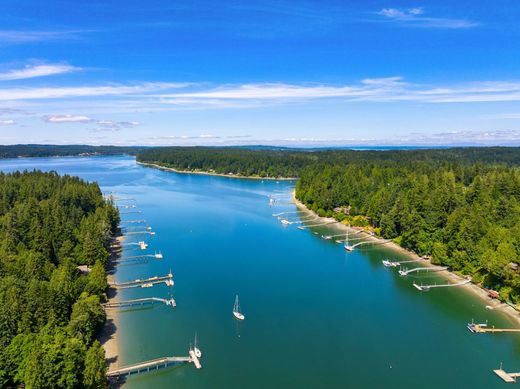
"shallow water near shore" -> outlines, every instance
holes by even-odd
[[[148,253],[163,252],[164,260],[151,259],[147,264],[119,266],[115,274],[116,282],[166,275],[172,269],[175,282],[172,292],[177,304],[175,309],[162,305],[118,313],[119,365],[167,356],[185,356],[196,332],[202,353],[203,370],[196,370],[193,365],[184,365],[128,378],[123,388],[304,388],[341,387],[427,388],[454,387],[493,388],[505,385],[492,372],[502,361],[506,371],[520,371],[520,334],[471,334],[465,324],[473,319],[500,327],[511,327],[515,323],[503,314],[485,309],[485,303],[462,288],[439,289],[421,293],[412,286],[412,282],[440,281],[435,275],[401,278],[395,269],[385,268],[380,262],[387,257],[398,259],[404,256],[382,247],[373,247],[349,253],[333,241],[325,241],[309,231],[299,231],[294,224],[285,228],[271,213],[296,210],[290,203],[269,208],[267,194],[283,193],[286,202],[295,183],[283,181],[240,180],[198,175],[178,174],[137,165],[133,157],[68,157],[0,160],[0,171],[41,169],[74,175],[99,183],[103,191],[112,191],[121,197],[132,197],[142,214],[122,214],[123,220],[146,219],[157,235],[144,238],[149,244]],[[150,288],[119,291],[117,298],[168,297],[168,289],[164,284]],[[238,292],[246,320],[238,323],[232,316],[233,299]],[[125,248],[124,256],[143,253]],[[331,234],[334,230],[321,227],[317,232]],[[128,237],[125,242],[136,242],[143,237]]]

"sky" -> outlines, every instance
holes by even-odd
[[[516,0],[435,0],[409,1],[341,0],[254,1],[182,0],[88,0],[1,0],[0,5],[0,144],[34,143],[57,144],[168,145],[225,145],[266,144],[290,146],[407,145],[520,145],[520,2]]]

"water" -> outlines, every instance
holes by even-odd
[[[104,191],[115,191],[119,196],[135,198],[142,215],[123,215],[124,219],[145,218],[158,235],[146,238],[151,253],[159,249],[164,255],[163,261],[151,260],[145,265],[119,266],[115,276],[119,282],[165,274],[171,269],[175,277],[174,297],[179,305],[174,309],[161,305],[148,309],[120,312],[117,330],[121,340],[119,365],[170,355],[186,355],[196,331],[203,354],[203,370],[197,370],[190,364],[129,378],[124,388],[262,388],[273,387],[296,388],[347,387],[424,388],[455,387],[492,388],[504,385],[492,372],[503,360],[506,370],[520,371],[520,336],[513,334],[471,334],[464,325],[473,318],[479,322],[488,320],[497,326],[512,326],[513,322],[499,313],[486,310],[485,303],[461,288],[440,289],[420,294],[412,285],[413,280],[427,281],[433,278],[399,278],[396,269],[387,269],[380,263],[385,257],[400,258],[396,254],[381,248],[348,253],[337,244],[291,226],[285,228],[270,214],[295,208],[290,205],[268,207],[267,195],[277,191],[290,191],[293,183],[176,174],[139,166],[131,157],[94,157],[90,158],[48,158],[0,160],[0,171],[31,169],[52,170],[98,181]],[[121,291],[117,298],[168,297],[168,287],[161,285],[153,288]],[[235,293],[239,293],[246,321],[238,322],[231,316]],[[332,229],[320,229],[320,233],[334,233]]]

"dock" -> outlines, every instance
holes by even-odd
[[[132,375],[144,373],[174,365],[184,363],[193,363],[197,369],[201,369],[202,365],[199,358],[196,356],[194,351],[190,349],[189,356],[172,356],[155,359],[134,364],[111,370],[106,373],[107,378],[117,378],[126,377]]]
[[[409,269],[403,270],[399,270],[399,274],[402,276],[406,276],[412,273],[417,272],[423,271],[428,272],[434,272],[446,270],[449,268],[447,267],[435,266],[433,267],[419,267],[408,270]]]
[[[508,328],[502,328],[488,327],[487,323],[475,324],[477,323],[469,323],[467,326],[470,331],[474,333],[501,333],[508,332],[519,333],[520,329]]]
[[[128,300],[116,302],[112,302],[101,304],[105,309],[115,309],[135,306],[150,305],[157,303],[162,303],[173,308],[177,307],[174,298],[166,299],[154,297],[145,298]]]
[[[449,283],[445,284],[439,284],[423,285],[419,285],[414,282],[413,285],[416,288],[421,291],[427,291],[433,288],[454,287],[462,286],[467,284],[471,282],[470,278],[469,280],[464,280],[460,282],[452,284]]]
[[[110,284],[110,287],[120,289],[143,287],[141,288],[151,287],[156,284],[164,283],[168,286],[174,286],[173,277],[171,271],[165,276],[157,276],[142,280],[139,279],[132,281],[121,283],[116,283]]]
[[[516,383],[517,378],[520,377],[520,372],[509,373],[502,369],[502,362],[499,369],[494,369],[493,372],[505,382],[508,383]]]
[[[142,219],[140,220],[127,220],[121,221],[121,224],[126,223],[146,223],[146,220]]]
[[[307,229],[305,228],[310,228],[315,227],[322,226],[339,223],[340,222],[334,221],[330,221],[326,222],[315,224],[308,225],[302,226],[297,227],[302,230]]]
[[[163,255],[159,252],[160,253],[151,254],[147,254],[131,256],[127,256],[127,257],[114,260],[115,263],[136,262],[147,262],[149,258],[159,259],[163,259]]]

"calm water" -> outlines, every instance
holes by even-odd
[[[337,243],[322,240],[308,231],[301,231],[292,226],[285,228],[270,214],[295,209],[293,205],[268,206],[267,194],[292,190],[292,183],[229,179],[196,175],[183,175],[137,166],[131,157],[98,157],[94,158],[53,158],[1,160],[0,169],[6,171],[29,169],[54,170],[98,182],[104,191],[115,191],[119,196],[135,198],[142,215],[122,215],[124,219],[145,218],[158,234],[147,239],[150,253],[160,249],[164,255],[163,261],[151,260],[148,264],[118,267],[116,277],[118,282],[166,274],[171,267],[175,279],[174,296],[178,305],[175,309],[160,305],[149,309],[120,312],[118,330],[123,342],[119,363],[126,364],[168,355],[185,355],[196,331],[203,354],[203,369],[199,371],[189,364],[128,379],[125,388],[308,388],[337,387],[431,388],[452,387],[492,388],[505,385],[491,373],[503,360],[505,369],[520,371],[520,336],[506,334],[486,335],[471,334],[464,325],[473,318],[500,326],[512,326],[507,318],[485,309],[485,304],[462,289],[441,289],[422,294],[412,287],[413,278],[401,279],[395,269],[383,268],[382,258],[396,255],[381,248],[346,253]],[[117,298],[168,297],[168,287],[161,285],[153,288],[123,291]],[[241,323],[234,320],[231,312],[235,293],[239,293],[246,320]]]

